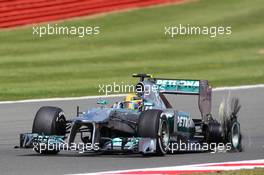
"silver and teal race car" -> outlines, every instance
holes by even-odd
[[[163,155],[180,151],[208,151],[220,149],[231,151],[242,151],[240,125],[237,119],[237,115],[240,108],[239,102],[237,98],[231,98],[224,102],[220,106],[220,122],[215,119],[211,113],[211,98],[212,90],[207,80],[194,80],[172,79],[154,78],[148,74],[134,74],[133,77],[138,77],[139,81],[135,86],[135,94],[130,94],[122,101],[114,103],[111,107],[106,107],[107,101],[101,99],[96,102],[102,106],[88,109],[84,112],[80,112],[77,108],[77,114],[73,119],[67,120],[62,109],[55,107],[47,106],[41,107],[37,112],[33,124],[32,133],[26,133],[20,134],[20,148],[32,148],[37,152],[43,154],[56,154],[62,150],[75,150],[82,153],[88,153],[92,152],[101,153],[109,152],[136,153],[140,153],[144,155]],[[166,94],[177,95],[194,95],[198,96],[198,105],[201,117],[200,119],[194,119],[190,117],[188,113],[174,109],[166,97]]]

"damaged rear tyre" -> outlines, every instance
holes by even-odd
[[[231,128],[229,134],[229,143],[231,143],[232,149],[232,151],[237,151],[241,152],[242,151],[242,147],[241,138],[240,126],[239,122],[235,121],[232,121],[231,124]]]

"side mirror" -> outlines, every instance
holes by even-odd
[[[108,101],[107,100],[99,99],[97,102],[97,104],[103,105],[107,105],[108,103]]]

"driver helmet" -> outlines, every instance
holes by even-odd
[[[124,108],[135,110],[139,109],[141,107],[142,103],[142,99],[138,96],[135,94],[130,94],[126,96],[124,100]]]

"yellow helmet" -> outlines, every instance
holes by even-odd
[[[124,102],[124,108],[133,109],[133,110],[138,109],[140,108],[138,107],[140,107],[142,103],[142,99],[135,94],[129,94],[125,97]]]

